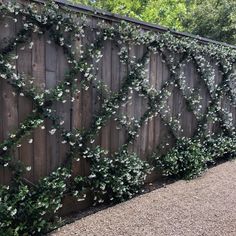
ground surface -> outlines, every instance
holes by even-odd
[[[51,234],[51,236],[70,236],[74,235],[85,236],[186,236],[214,236],[236,236],[236,162],[232,161],[217,166],[211,169],[201,177],[189,182],[179,181],[169,185],[165,188],[161,188],[133,199],[127,202],[114,206],[91,215],[63,227],[57,231]]]

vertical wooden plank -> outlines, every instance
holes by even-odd
[[[128,97],[129,95],[129,98],[126,107],[126,115],[130,122],[132,118],[139,119],[138,115],[139,116],[140,116],[136,110],[136,115],[135,112],[135,105],[137,105],[138,101],[140,104],[140,98],[139,98],[137,93],[132,88],[129,92]],[[128,52],[129,60],[136,61],[137,59],[137,46],[133,44],[131,45],[129,45],[129,50]],[[135,152],[139,155],[140,146],[138,145],[137,144],[138,137],[134,142],[133,144],[129,145],[128,150],[131,152]],[[137,109],[138,109],[141,111],[140,105]],[[129,69],[130,71],[130,68]],[[131,69],[132,71],[132,68]]]
[[[2,96],[4,92],[3,89],[3,78],[0,77],[0,142],[1,144],[4,140],[4,135],[3,137],[4,132],[4,128],[3,119],[4,112],[3,108],[4,108],[3,100],[3,96]],[[5,168],[1,166],[0,167],[0,184],[3,184],[4,182],[4,174]],[[3,19],[2,20],[0,16],[0,29],[4,30]],[[0,35],[0,42],[2,39],[3,33],[1,34]]]
[[[32,47],[30,46],[32,39],[33,38],[29,38],[28,42],[27,42],[22,46],[21,44],[17,49],[17,53],[19,57],[17,63],[17,68],[18,74],[23,74],[27,81],[27,79],[32,77]],[[29,178],[29,180],[33,181],[34,166],[33,153],[33,145],[28,140],[33,138],[32,135],[31,136],[26,138],[22,141],[22,145],[20,149],[19,150],[19,157],[22,162],[27,166],[31,166],[31,171],[27,173],[26,174],[26,178]],[[19,123],[22,123],[32,111],[32,102],[30,99],[23,96],[20,96],[18,101],[19,113]],[[21,29],[23,24],[22,19],[19,19],[17,25],[17,31]]]
[[[159,133],[160,135],[160,128],[159,130],[160,124],[160,119],[159,115],[153,114],[153,118],[150,118],[148,122],[148,136],[147,138],[148,142],[147,146],[146,157],[150,158],[152,154],[155,150],[160,138]],[[159,55],[152,53],[150,57],[150,61],[149,66],[150,64],[149,73],[149,79],[150,87],[154,89],[160,90],[161,89],[157,87],[161,85],[161,76],[158,75],[161,71],[161,69],[159,65],[161,63],[158,63]],[[154,171],[148,175],[146,181],[148,183],[158,179],[159,175],[160,174],[155,171]],[[149,161],[148,159],[146,160]]]
[[[17,97],[13,95],[14,90],[11,85],[7,84],[7,82],[2,80],[2,92],[0,96],[2,96],[2,106],[1,108],[2,112],[1,116],[2,122],[2,136],[3,140],[7,138],[8,138],[9,134],[13,132],[17,129],[18,125],[18,116],[17,101]],[[2,23],[4,25],[2,25],[0,37],[3,39],[5,38],[5,42],[2,46],[6,46],[9,42],[9,40],[15,37],[16,26],[14,21],[10,18],[6,18]],[[5,170],[1,170],[2,174],[2,181],[4,184],[8,184],[10,180],[11,174],[9,170],[4,168]],[[18,152],[13,150],[12,154],[14,159],[18,159]],[[13,57],[16,53],[15,49],[11,54]],[[15,60],[10,63],[15,66]]]
[[[170,127],[162,120],[161,119],[160,130],[160,139],[161,149],[160,154],[165,154],[170,148],[174,146],[175,142],[175,140],[170,130]],[[169,90],[171,93],[171,94],[166,101],[165,106],[166,107],[169,109],[169,114],[167,114],[167,119],[172,116],[172,110],[171,110],[173,106],[173,92],[174,88],[172,85],[169,89]],[[162,84],[163,84],[170,79],[170,73],[165,61],[164,62],[162,58]]]
[[[233,123],[236,130],[236,104],[232,105],[231,106],[231,111],[233,115],[232,114],[233,119]],[[232,91],[235,96],[236,96],[236,80],[235,78],[233,82],[232,80],[231,89]],[[233,66],[233,73],[236,73],[236,62]],[[236,98],[235,99],[236,101]]]
[[[205,82],[198,72],[198,76],[199,90],[199,94],[201,98],[201,100],[199,110],[199,115],[200,113],[203,118],[206,115],[207,109],[209,105],[210,98],[207,87]]]
[[[9,134],[17,129],[18,123],[18,116],[17,101],[17,97],[13,95],[14,90],[11,85],[7,84],[7,82],[6,81],[2,81],[2,108],[1,106],[2,112],[2,135],[3,139],[4,139],[8,138]],[[3,27],[1,33],[1,38],[5,38],[5,43],[1,46],[7,46],[8,43],[10,39],[14,38],[16,30],[16,25],[13,19],[7,18],[1,23],[3,23]],[[6,168],[3,172],[3,183],[9,183],[11,175],[10,171]],[[17,151],[11,153],[14,157],[16,160],[18,157],[18,153]],[[16,51],[15,49],[11,54],[12,56],[15,55]],[[15,60],[11,63],[15,66]]]
[[[119,89],[121,89],[123,83],[127,76],[128,72],[128,67],[126,63],[124,65],[121,61],[120,63],[120,68],[119,85]],[[127,134],[126,130],[122,128],[120,128],[119,131],[119,139],[118,137],[119,147],[120,147],[125,144],[125,142]],[[126,112],[126,104],[124,103],[122,103],[118,110],[118,112],[120,116],[127,115]],[[125,46],[126,45],[122,45],[121,47]]]
[[[213,69],[214,67],[215,79],[215,86],[216,84],[215,88],[217,88],[217,87],[222,81],[222,75],[220,71],[219,70],[218,63],[217,65],[215,60],[213,60],[212,63]],[[219,133],[221,130],[220,124],[221,123],[217,122],[213,124],[213,131],[212,129],[213,134]],[[228,109],[228,115],[230,112],[230,104],[227,105],[229,106],[225,108]],[[229,98],[227,96],[226,100],[229,102]]]
[[[7,139],[10,133],[16,130],[17,128],[18,121],[17,118],[18,113],[17,106],[17,99],[12,94],[13,90],[11,86],[4,81],[2,84],[2,108],[3,112],[2,114],[3,136],[3,140]],[[10,171],[9,173],[8,169],[3,172],[4,173],[3,182],[8,184],[10,176]],[[17,158],[17,153],[13,153],[11,154],[16,156],[13,158]]]
[[[81,100],[82,100],[81,92],[78,92],[74,97],[75,100],[74,101],[72,104],[71,124],[71,129],[81,129],[82,125],[82,104]],[[78,161],[73,161],[72,170],[74,176],[75,176],[82,173],[82,169],[81,160],[79,160],[80,157],[78,156]],[[80,55],[81,40],[79,37],[74,43],[73,47],[75,51],[75,57],[78,61],[79,60],[81,53]],[[81,89],[80,85],[81,81],[81,75],[79,75],[76,77],[77,81],[78,82],[76,82],[79,89]]]
[[[186,84],[185,94],[186,93],[189,97],[190,93],[190,89],[194,89],[197,93],[197,96],[201,97],[201,90],[203,89],[199,89],[203,84],[199,77],[199,72],[198,74],[197,68],[194,62],[191,60],[190,62],[186,63],[186,64],[183,70],[185,74],[185,78],[184,80]],[[182,125],[184,126],[184,132],[185,136],[190,137],[191,137],[195,134],[197,126],[197,119],[199,119],[199,116],[202,111],[201,106],[201,98],[198,105],[194,107],[194,111],[191,111],[190,114],[186,120],[182,121]]]
[[[143,126],[140,131],[141,131],[140,138],[139,140],[141,149],[140,150],[140,155],[141,159],[146,160],[147,155],[148,137],[148,121],[144,121],[146,122],[143,125]],[[141,118],[146,111],[147,109],[147,102],[146,98],[142,96],[141,99],[141,106],[140,104],[141,110],[141,114],[140,116]],[[144,53],[146,49],[146,47],[147,46],[144,45],[140,46],[138,58],[142,58]],[[146,70],[146,77],[147,81],[149,81],[150,71],[150,67],[149,63],[151,62],[148,62],[144,69]],[[139,107],[137,106],[136,106],[137,108]],[[139,113],[139,110],[138,111]]]
[[[186,88],[182,89],[181,88],[179,92],[180,94],[180,98],[178,98],[182,100],[182,106],[178,111],[181,116],[180,117],[181,126],[184,132],[180,132],[180,136],[188,137],[192,137],[194,131],[196,127],[196,119],[192,111],[191,112],[187,106],[187,101],[184,95],[187,94],[187,97],[192,94],[189,91],[195,87],[196,80],[196,76],[192,62],[189,62],[185,64],[185,65],[181,70],[184,74],[184,80],[186,84]]]
[[[51,89],[55,87],[56,86],[57,66],[57,46],[49,40],[49,36],[45,34],[46,46],[46,55],[45,53],[46,59],[45,61],[46,65],[46,81],[45,86],[46,84],[46,89]],[[48,120],[46,122],[46,133],[47,131],[46,138],[46,143],[47,169],[47,174],[48,174],[54,169],[55,169],[58,164],[58,150],[57,133],[54,133],[53,135],[48,132],[52,130],[52,122]],[[52,111],[56,109],[56,105],[55,103],[52,107]]]
[[[92,88],[92,113],[91,115],[93,119],[96,114],[98,114],[101,108],[101,98],[98,90],[96,85],[97,83],[102,81],[103,71],[103,58],[101,58],[97,63],[95,59],[93,59],[94,71],[94,75],[97,81],[98,82],[94,82]],[[93,18],[92,21],[93,30],[92,35],[92,41],[95,42],[96,42],[97,36],[96,31],[98,30],[97,27],[98,22],[99,24],[99,19],[95,18]],[[102,134],[101,129],[100,131],[96,136],[94,140],[91,141],[93,142],[91,146],[95,148],[96,146],[101,145],[101,136]],[[101,53],[103,53],[103,51],[104,50],[100,49]]]
[[[113,92],[118,92],[119,90],[120,67],[119,59],[118,54],[119,51],[116,45],[115,46],[115,42],[112,42],[112,49],[111,68],[111,88]],[[111,123],[110,133],[111,143],[111,148],[110,146],[111,152],[112,154],[119,149],[119,130],[116,129],[116,124],[117,126],[113,116]]]
[[[162,66],[162,59],[160,54],[157,54],[156,68],[157,72],[156,71],[155,85],[155,89],[159,92],[161,90],[162,82],[162,71],[163,67]],[[158,114],[156,114],[154,121],[154,142],[155,148],[160,145],[161,122],[160,115]]]
[[[149,77],[149,81],[151,88],[155,88],[157,77],[157,55],[156,55],[152,53],[151,57],[150,55],[150,66],[149,73],[150,73]],[[151,154],[153,152],[155,143],[154,136],[155,135],[154,132],[155,120],[153,115],[153,118],[149,119],[148,124],[148,143],[147,152],[147,156]]]
[[[92,98],[93,90],[91,86],[87,89],[88,90],[82,89],[81,93],[82,97],[82,120],[82,127],[85,129],[89,129],[89,127],[90,127],[93,115],[92,112]],[[92,38],[91,30],[87,29],[85,35],[85,36],[82,40],[82,42],[84,50],[90,45]],[[85,159],[81,160],[82,172],[83,175],[88,175],[89,173],[89,163]],[[88,61],[88,63],[91,63],[91,61]]]
[[[190,85],[190,87],[196,89],[197,91],[199,84],[199,77],[197,71],[193,62],[192,60],[191,62],[191,75],[192,79],[190,81],[189,87]],[[195,114],[199,112],[197,111],[196,110],[200,109],[199,108],[199,104],[195,109],[195,111],[196,112],[192,112],[192,115],[190,119],[190,122],[188,122],[192,125],[189,127],[190,131],[190,136],[192,137],[196,131],[198,120],[197,122],[197,118]]]
[[[4,135],[3,137],[4,132],[3,119],[4,112],[3,108],[4,108],[3,100],[3,96],[2,96],[4,91],[3,90],[3,78],[0,77],[0,142],[1,144],[4,140]],[[1,31],[0,38],[0,48],[2,48],[4,47],[3,40],[5,36],[5,26],[4,28],[5,23],[5,19],[1,16],[0,17],[0,27]],[[5,168],[0,166],[0,184],[3,184],[4,180],[4,174]]]
[[[207,129],[206,131],[208,134],[212,134],[213,130],[213,125],[214,125],[212,120],[208,120],[207,125]],[[209,101],[211,101],[211,95],[209,91],[208,90],[207,88],[206,92],[207,94],[205,98],[205,101],[203,101],[207,104],[204,106],[208,107]],[[208,70],[213,71],[214,68],[212,67],[211,63],[211,59],[208,57],[205,58],[208,65]],[[216,77],[215,73],[214,72],[214,81]],[[205,83],[207,86],[208,87],[207,83],[205,81]],[[215,85],[215,80],[214,83]]]
[[[178,137],[179,137],[183,136],[182,131],[183,127],[182,126],[181,119],[184,120],[186,114],[183,113],[184,102],[183,99],[181,92],[177,85],[178,84],[175,84],[171,92],[171,95],[169,100],[170,116],[174,122],[179,122],[178,125],[181,126],[181,130],[179,129],[175,131],[177,131],[176,133]],[[179,60],[179,56],[177,57],[176,55],[175,59],[178,60]]]
[[[105,41],[104,44],[104,49],[103,54],[104,52],[103,60],[102,75],[104,84],[107,85],[108,89],[111,89],[111,64],[112,46],[111,41]],[[110,131],[111,128],[110,123],[110,119],[102,129],[101,142],[102,147],[110,151],[111,140]]]
[[[69,93],[65,98],[66,103],[62,102],[58,102],[56,105],[57,109],[57,115],[62,118],[61,122],[64,122],[63,126],[66,130],[70,131],[71,129],[71,94]],[[68,64],[66,56],[62,48],[58,48],[60,49],[57,49],[57,83],[59,83],[65,79],[65,74],[69,68],[68,69]],[[57,166],[61,165],[65,159],[66,155],[67,152],[69,148],[68,145],[65,145],[61,143],[62,139],[60,133],[57,133],[56,138],[57,136],[58,148],[59,148],[58,153],[59,153],[58,157],[58,161]]]
[[[214,78],[213,77],[214,89],[218,88],[217,87],[219,82],[220,82],[220,78],[218,73],[218,69],[214,62],[212,58],[208,58],[208,57],[206,58],[209,64],[209,70],[211,70],[213,74]],[[207,130],[209,134],[214,135],[214,133],[219,127],[219,123],[214,121],[215,120],[211,120],[209,121],[208,122],[208,128]],[[210,101],[211,100],[211,96],[209,96]]]
[[[2,143],[4,141],[3,136],[3,112],[4,114],[3,107],[3,100],[2,98],[3,90],[2,83],[3,85],[2,81],[3,83],[2,79],[3,80],[0,76],[0,143]],[[4,170],[4,167],[0,166],[0,184],[2,184],[3,183],[4,173],[3,174]],[[1,24],[0,26],[1,28]],[[1,37],[0,39],[1,41]]]
[[[32,52],[32,75],[34,78],[34,85],[38,87],[40,91],[44,92],[45,88],[45,37],[34,34],[33,37],[34,46]],[[46,176],[47,171],[46,170],[47,161],[46,150],[46,130],[40,127],[36,129],[35,128],[34,135],[33,147],[34,157],[34,180],[37,181],[42,177]],[[43,127],[46,124],[42,124]]]

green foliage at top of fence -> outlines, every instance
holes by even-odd
[[[118,202],[131,198],[140,191],[145,179],[151,168],[149,164],[143,161],[135,154],[128,151],[128,145],[134,142],[141,127],[150,119],[159,114],[178,142],[176,146],[165,156],[159,157],[158,153],[154,155],[156,167],[161,168],[165,174],[175,175],[179,177],[193,177],[203,170],[210,154],[215,157],[235,152],[235,130],[232,119],[229,114],[220,107],[220,99],[225,95],[235,108],[235,91],[232,87],[232,82],[236,78],[232,72],[236,57],[236,51],[224,46],[213,44],[203,44],[195,40],[175,36],[169,33],[157,33],[144,31],[137,26],[121,22],[113,26],[107,25],[103,22],[97,25],[96,29],[90,28],[85,18],[50,2],[39,9],[37,5],[31,4],[23,7],[18,4],[4,4],[0,6],[1,17],[7,17],[16,22],[21,15],[23,27],[14,38],[9,40],[8,45],[0,50],[0,78],[6,80],[15,90],[19,94],[32,100],[34,107],[33,113],[5,140],[0,145],[0,165],[12,170],[12,180],[9,186],[0,186],[0,235],[28,235],[41,234],[53,228],[56,214],[62,203],[62,199],[65,194],[72,194],[79,200],[84,200],[88,189],[92,189],[95,204],[110,201]],[[16,74],[12,60],[17,59],[17,55],[12,54],[15,48],[21,44],[28,45],[32,49],[33,43],[30,39],[32,34],[42,35],[47,32],[52,41],[64,49],[70,68],[63,80],[52,89],[43,91],[36,87],[31,79],[22,74]],[[52,127],[49,134],[60,133],[63,139],[62,143],[67,143],[70,147],[66,157],[66,161],[48,177],[42,179],[36,185],[32,185],[25,179],[24,173],[31,170],[19,160],[15,160],[12,155],[12,150],[21,145],[21,140],[28,135],[36,128],[42,126],[44,119],[52,120]],[[65,102],[69,94],[72,103],[77,93],[82,89],[86,90],[93,85],[98,89],[102,103],[100,111],[95,115],[91,125],[87,130],[66,130],[63,125],[63,120],[52,111],[52,106],[56,101]],[[96,63],[100,62],[103,42],[108,40],[115,41],[119,52],[120,61],[128,66],[128,71],[118,92],[111,92],[102,81],[97,80],[94,70]],[[198,122],[196,133],[192,139],[184,142],[179,140],[178,133],[181,128],[177,119],[171,119],[166,114],[165,100],[170,96],[170,89],[174,86],[178,87],[182,92],[190,110],[194,113]],[[118,124],[127,130],[128,136],[126,142],[112,158],[108,158],[105,150],[100,147],[92,148],[88,145],[94,142],[96,136],[109,119],[114,116]],[[205,84],[210,96],[209,106],[203,115],[199,110],[199,99],[195,96],[197,91],[189,89],[184,82],[184,76],[181,72],[181,67],[189,60],[193,61],[201,78]],[[169,71],[169,79],[163,84],[161,89],[157,90],[151,87],[146,78],[145,68],[151,53],[157,53],[161,55]],[[124,117],[119,117],[116,112],[120,106],[128,101],[130,91],[136,91],[146,97],[148,101],[148,108],[140,119],[130,122]],[[80,158],[86,158],[91,166],[91,172],[88,177],[76,176],[72,178],[72,160],[80,161]],[[211,140],[215,140],[213,135],[207,136],[207,123],[210,119],[219,123],[222,130],[219,141],[221,148],[215,147]],[[96,33],[97,39],[91,44],[79,49],[73,46],[77,38],[84,38],[87,27]],[[145,49],[141,58],[130,57],[128,53],[129,45],[144,45]],[[218,85],[214,85],[214,69],[206,58],[212,58],[222,73],[222,82]],[[203,142],[208,144],[210,152],[205,158],[198,145]]]

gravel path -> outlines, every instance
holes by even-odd
[[[50,235],[53,236],[70,236],[74,235],[83,236],[201,236],[236,236],[236,161],[231,161],[212,168],[201,177],[189,182],[182,181],[178,181],[163,188],[158,189],[151,192],[135,198],[127,202],[114,206],[91,215],[63,227]]]

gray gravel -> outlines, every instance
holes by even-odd
[[[201,177],[188,182],[184,181],[179,181],[169,185],[165,188],[161,188],[135,198],[126,202],[101,211],[76,221],[74,223],[67,225],[52,233],[51,236],[69,236],[73,235],[86,236],[182,236],[225,236],[236,236],[236,161],[231,161],[212,168]]]

